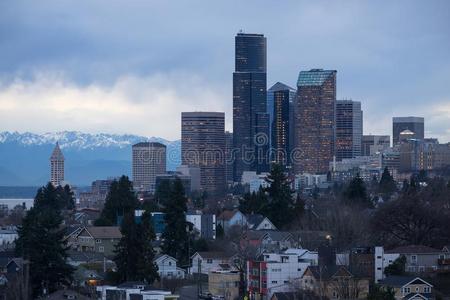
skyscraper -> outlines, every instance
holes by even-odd
[[[135,190],[155,192],[155,184],[156,176],[162,174],[166,174],[166,145],[156,142],[141,142],[132,146],[132,166],[133,186]]]
[[[64,174],[65,172],[64,167],[64,163],[65,159],[63,154],[59,146],[59,143],[57,142],[52,153],[50,158],[50,162],[51,172],[50,181],[55,187],[61,185],[64,180]]]
[[[410,116],[408,117],[393,117],[393,145],[399,144],[400,140],[400,133],[403,131],[408,130],[413,133],[410,138],[417,139],[424,139],[424,117],[414,117]]]
[[[267,114],[266,93],[267,86],[266,81],[266,38],[261,34],[252,34],[238,33],[235,38],[235,71],[233,74],[233,143],[236,154],[234,166],[234,181],[240,181],[243,171],[253,171],[262,172],[268,170],[269,128],[269,115]]]
[[[200,168],[200,184],[202,189],[211,195],[222,195],[225,191],[225,186],[226,182],[225,175],[225,114],[221,112],[182,112],[181,129],[181,154],[182,164]]]
[[[361,102],[349,100],[340,100],[336,102],[336,127],[335,152],[336,160],[340,161],[345,158],[353,158],[361,155],[363,124],[363,113],[361,109]]]
[[[375,153],[376,152],[382,152],[390,147],[390,136],[388,135],[363,135],[362,140],[362,156],[369,156]]]
[[[280,82],[276,82],[267,92],[267,106],[270,117],[271,131],[271,145],[273,152],[271,158],[276,162],[285,166],[290,165],[290,151],[293,146],[294,128],[293,124],[294,122],[294,116],[293,112],[294,108],[294,101],[296,93],[296,90]]]
[[[226,130],[225,135],[225,154],[226,162],[225,160],[226,176],[226,180],[227,184],[233,182],[233,159],[232,155],[233,143],[233,133]]]
[[[336,75],[337,71],[331,70],[313,69],[309,71],[300,71],[297,84],[297,97],[295,105],[295,148],[292,155],[294,170],[297,173],[326,173],[329,168],[329,162],[333,160],[334,152],[335,126],[336,81]]]

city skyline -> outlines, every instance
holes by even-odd
[[[398,116],[423,116],[426,122],[425,136],[438,138],[442,142],[450,141],[450,104],[446,80],[450,71],[450,65],[446,59],[449,48],[448,35],[448,2],[438,1],[432,6],[417,2],[373,3],[350,2],[345,5],[299,2],[284,3],[274,12],[270,3],[257,8],[250,18],[240,11],[232,21],[225,18],[233,13],[232,5],[218,4],[219,9],[205,4],[199,11],[217,22],[207,29],[202,22],[186,22],[196,18],[196,13],[191,12],[180,18],[177,12],[166,10],[168,4],[130,4],[125,10],[136,18],[123,18],[123,30],[110,22],[102,23],[113,16],[121,16],[123,8],[116,3],[99,15],[90,15],[80,9],[66,9],[50,1],[38,7],[1,3],[0,18],[11,29],[9,33],[2,36],[5,58],[1,63],[0,80],[0,109],[1,125],[4,130],[41,132],[64,130],[77,130],[85,132],[133,133],[148,136],[159,136],[173,140],[179,138],[179,112],[184,111],[223,111],[226,115],[226,129],[231,130],[233,51],[233,37],[242,28],[244,32],[264,34],[267,38],[267,87],[278,81],[294,86],[299,71],[315,68],[334,69],[339,72],[337,98],[361,100],[364,117],[364,134],[391,134],[391,118]],[[166,18],[152,20],[156,26],[148,28],[145,14],[136,13],[147,9],[158,12],[171,11],[172,15],[161,14]],[[286,19],[278,25],[267,21],[270,13],[278,14],[285,13]],[[160,26],[165,19],[178,18],[187,27],[183,28],[176,24]],[[302,26],[318,18],[324,21],[318,26]],[[28,15],[28,19],[12,19],[18,13]],[[124,36],[129,36],[126,45],[118,44]],[[36,44],[36,39],[42,40],[42,44],[32,48],[26,45]],[[406,19],[415,17],[415,23],[407,25]],[[162,120],[168,120],[174,126],[164,126]],[[350,30],[357,23],[359,30]],[[253,3],[241,4],[247,8]],[[144,27],[150,31],[135,30]],[[390,10],[383,9],[388,3]],[[291,46],[285,48],[286,40]]]

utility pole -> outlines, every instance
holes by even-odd
[[[201,260],[199,259],[197,259],[197,299],[201,299],[199,297],[202,292],[201,284],[200,280],[201,268]]]

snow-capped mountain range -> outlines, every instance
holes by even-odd
[[[122,135],[101,133],[94,134],[75,131],[52,132],[41,134],[22,132],[0,132],[0,186],[43,185],[49,180],[49,158],[55,144],[59,143],[65,157],[66,180],[73,184],[80,185],[89,185],[93,180],[122,175],[131,175],[131,146],[136,143],[146,141],[160,142],[167,146],[167,170],[174,170],[180,164],[181,140],[171,141],[157,137],[148,137],[126,134]]]
[[[142,136],[126,134],[122,135],[118,134],[109,134],[103,133],[93,134],[76,131],[71,131],[49,132],[41,134],[37,134],[29,132],[22,133],[5,131],[6,132],[0,132],[0,143],[17,143],[25,146],[54,144],[58,141],[61,148],[94,149],[92,148],[107,147],[115,147],[124,148],[136,143],[144,141],[160,142],[166,145],[175,144],[179,144],[180,140],[174,141],[169,141],[165,139],[157,137],[151,137],[149,138]]]

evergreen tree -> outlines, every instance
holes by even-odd
[[[263,188],[259,188],[258,192],[246,193],[242,199],[240,199],[240,204],[239,209],[242,213],[247,214],[257,213],[265,215],[267,212],[269,208],[268,207],[268,199]]]
[[[138,233],[138,227],[135,221],[134,211],[128,211],[124,216],[121,225],[121,229],[122,237],[117,245],[116,245],[114,261],[118,269],[117,276],[118,283],[128,281],[136,281],[140,279],[137,271],[140,266],[140,256],[142,255]]]
[[[406,257],[402,255],[403,256],[398,257],[394,262],[385,268],[385,273],[387,276],[396,275],[404,275],[405,273]]]
[[[219,223],[216,227],[216,235],[217,239],[222,239],[224,236],[224,229],[222,225],[220,224]]]
[[[67,254],[64,239],[64,229],[61,229],[63,219],[61,213],[59,202],[64,196],[50,183],[46,186],[39,189],[35,198],[33,207],[29,211],[23,221],[22,225],[19,229],[19,236],[16,242],[15,254],[29,261],[29,269],[31,289],[33,298],[37,298],[45,292],[50,293],[61,287],[70,285],[72,278],[73,268],[66,263]]]
[[[274,164],[266,180],[270,185],[265,189],[268,194],[269,202],[267,211],[265,212],[267,217],[271,220],[276,227],[281,228],[291,223],[296,214],[294,209],[294,205],[292,197],[292,191],[287,177],[283,171],[283,168],[278,164]]]
[[[373,204],[368,197],[366,188],[363,180],[358,174],[349,184],[343,193],[343,200],[347,205],[360,207],[373,208]]]
[[[156,188],[155,194],[155,198],[158,204],[163,206],[168,202],[170,198],[170,194],[172,187],[172,185],[170,181],[168,180],[164,180],[160,182]]]
[[[108,194],[106,198],[104,207],[101,214],[100,218],[96,220],[95,225],[98,226],[117,226],[117,216],[123,216],[127,213],[135,210],[138,206],[139,202],[133,190],[132,184],[127,176],[121,176],[119,180],[114,180],[111,185]]]
[[[126,213],[122,221],[121,228],[122,238],[116,246],[114,260],[118,269],[114,277],[115,281],[119,283],[127,281],[142,281],[151,284],[159,277],[157,267],[153,261],[155,256],[154,250],[152,244],[155,239],[155,236],[151,222],[150,212],[145,212],[142,217],[141,222],[137,225],[134,215],[134,211]]]
[[[167,254],[177,259],[182,264],[186,264],[189,262],[188,253],[188,235],[187,224],[185,217],[187,209],[185,191],[181,181],[178,177],[174,182],[170,192],[170,196],[165,206],[164,213],[165,211],[165,218],[164,216],[166,226],[161,238],[162,238],[162,247],[163,253]]]
[[[387,167],[385,167],[379,185],[379,191],[383,196],[383,197],[387,199],[391,197],[392,195],[396,190],[396,183],[394,179],[391,175]]]
[[[394,290],[390,287],[386,288],[382,288],[377,285],[375,285],[370,288],[369,294],[367,295],[367,299],[370,300],[395,300],[395,294]]]
[[[152,284],[156,279],[159,279],[158,268],[154,262],[155,254],[153,247],[153,243],[156,238],[152,225],[150,212],[146,211],[142,216],[141,223],[139,226],[140,232],[140,237],[139,241],[141,244],[141,261],[139,267],[139,272],[141,279],[148,284]]]

